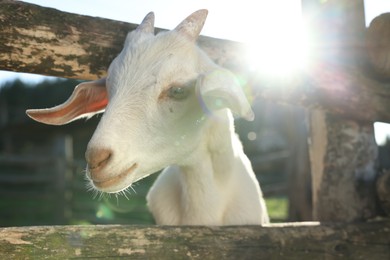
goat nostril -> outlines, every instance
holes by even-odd
[[[94,170],[96,170],[101,169],[107,165],[112,156],[112,151],[108,149],[96,149],[92,148],[94,149],[89,149],[86,153],[86,159],[89,166],[89,169]]]
[[[90,165],[90,169],[92,169],[103,168],[107,163],[111,156],[109,154],[108,157],[105,158],[100,161],[97,161],[97,162]]]

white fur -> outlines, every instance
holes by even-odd
[[[147,195],[148,205],[158,224],[173,225],[229,225],[262,224],[269,222],[267,212],[258,182],[253,172],[249,161],[244,153],[240,142],[234,132],[230,111],[225,110],[218,113],[220,120],[209,120],[202,130],[202,138],[196,150],[185,160],[178,165],[168,167],[162,172]]]
[[[84,114],[93,112],[94,104],[107,105],[103,116],[88,145],[86,157],[88,163],[87,174],[93,187],[101,191],[111,193],[121,192],[129,187],[135,182],[155,172],[165,168],[147,195],[148,205],[158,224],[173,225],[229,225],[262,224],[269,222],[268,215],[259,185],[239,140],[234,132],[232,112],[249,120],[254,117],[252,111],[239,84],[232,73],[214,64],[195,43],[208,11],[201,10],[191,15],[172,31],[153,34],[154,14],[149,14],[135,31],[129,33],[122,51],[110,66],[106,80],[81,84],[69,100],[62,105],[51,109],[26,111],[31,117],[41,122],[52,124],[65,124]],[[189,96],[181,100],[171,97],[169,90],[178,86],[189,90]],[[82,97],[86,107],[92,107],[86,111],[80,111],[84,106],[77,105],[77,97]],[[61,118],[56,115],[63,110],[69,112]]]

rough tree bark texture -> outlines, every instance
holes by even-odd
[[[109,65],[122,49],[127,33],[135,29],[138,25],[101,18],[68,13],[53,9],[16,1],[0,0],[0,69],[21,72],[27,72],[45,75],[82,79],[94,79],[104,76]],[[237,43],[215,39],[211,40],[207,37],[203,37],[198,41],[217,63],[230,67],[240,66],[243,62],[243,58],[237,57],[241,45]],[[157,28],[156,32],[163,30]]]
[[[328,221],[352,221],[368,219],[374,217],[377,213],[375,181],[376,181],[377,173],[376,161],[377,157],[377,147],[375,142],[373,125],[369,123],[364,124],[350,120],[342,119],[323,112],[318,111],[311,113],[311,160],[312,176],[313,198],[313,216],[315,220]]]
[[[367,46],[367,58],[375,73],[384,78],[385,79],[390,80],[390,13],[384,13],[377,17],[371,22],[369,27],[367,31],[367,38],[366,42]]]
[[[53,9],[41,7],[17,1],[0,0],[0,69],[79,79],[94,79],[104,76],[107,68],[112,60],[121,50],[127,32],[134,29],[137,25],[121,22],[67,13]],[[343,67],[334,63],[320,63],[299,75],[285,80],[280,79],[276,80],[259,77],[258,73],[250,70],[246,61],[245,46],[239,43],[206,37],[200,37],[198,41],[199,45],[215,62],[240,74],[246,81],[248,87],[252,88],[253,97],[262,98],[295,105],[302,105],[309,108],[321,109],[347,117],[363,120],[390,122],[390,84],[376,81],[366,76],[360,67],[355,66]],[[332,48],[323,48],[317,53],[325,53]]]
[[[390,222],[372,222],[356,224],[332,224],[320,225],[316,223],[274,225],[267,227],[252,226],[236,227],[155,227],[119,226],[69,226],[4,228],[0,229],[0,259],[70,259],[74,258],[83,259],[117,259],[121,258],[138,259],[300,259],[388,259],[390,252]]]
[[[380,206],[386,216],[390,217],[390,169],[388,169],[383,171],[378,179],[376,184],[377,188],[377,192],[378,198],[380,202]]]
[[[377,211],[375,182],[377,177],[377,162],[378,150],[374,137],[373,123],[376,119],[372,114],[365,119],[353,117],[339,117],[343,114],[313,110],[310,117],[311,137],[311,145],[310,149],[311,157],[313,197],[313,216],[315,220],[326,221],[352,221],[369,219],[377,215]],[[306,17],[316,29],[321,28],[317,41],[316,49],[322,60],[328,60],[332,63],[342,67],[350,67],[354,64],[358,65],[364,63],[363,57],[364,45],[364,9],[363,0],[351,0],[329,1],[322,3],[317,1],[303,0]],[[372,106],[358,83],[359,78],[364,81],[365,76],[350,77],[341,70],[334,70],[330,76],[333,80],[328,81],[322,80],[320,84],[326,84],[328,89],[333,89],[333,95],[338,95],[345,98],[345,102],[336,107],[353,110],[365,110],[365,106],[357,106],[348,102],[351,97],[359,99],[368,106]],[[332,42],[324,47],[330,48],[330,52],[325,52],[323,43]],[[340,85],[353,83],[349,88],[340,88]],[[388,97],[386,102],[390,103]]]
[[[0,16],[1,25],[0,44],[2,69],[23,72],[30,72],[45,75],[73,78],[90,79],[104,75],[108,65],[120,51],[127,32],[136,26],[100,18],[89,19],[89,17],[78,15],[72,15],[49,8],[41,8],[37,6],[14,1],[1,1]]]

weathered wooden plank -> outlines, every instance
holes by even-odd
[[[7,1],[1,1],[0,16],[0,51],[1,69],[22,72],[29,72],[39,74],[72,78],[91,79],[104,75],[107,67],[115,56],[120,52],[126,32],[135,28],[135,25],[127,24],[100,18],[94,18],[73,14],[64,13],[54,9],[41,7],[16,1]]]
[[[134,29],[137,25],[122,22],[67,13],[18,1],[0,0],[0,69],[79,79],[95,79],[105,75],[108,66],[114,57],[120,52],[127,32]],[[253,96],[327,111],[344,116],[366,121],[377,121],[390,122],[390,83],[377,81],[367,76],[359,65],[341,66],[326,60],[321,60],[331,48],[323,48],[315,66],[291,78],[283,79],[269,79],[255,71],[251,71],[246,61],[245,46],[240,43],[201,36],[198,43],[215,62],[242,75],[247,86],[252,88]]]
[[[368,60],[373,69],[374,73],[381,77],[385,79],[390,79],[390,13],[384,13],[377,17],[371,22],[369,27],[367,31],[367,52]]]
[[[127,33],[135,29],[138,25],[96,17],[85,16],[63,12],[55,9],[42,7],[18,1],[0,0],[0,69],[21,72],[26,72],[45,75],[82,79],[94,79],[104,76],[109,65],[121,50]],[[218,63],[233,67],[241,65],[242,61],[237,64],[240,59],[238,49],[242,48],[241,44],[233,42],[201,37],[200,43]],[[156,32],[163,30],[156,27]]]
[[[311,41],[309,43],[312,53],[317,59],[326,60],[334,64],[355,64],[361,62],[365,52],[365,27],[364,0],[329,0],[325,1],[311,0],[301,0],[303,13],[307,28],[310,34]]]
[[[313,196],[313,216],[315,220],[324,221],[352,221],[368,219],[374,217],[378,212],[376,201],[376,193],[375,184],[377,173],[376,161],[378,154],[377,146],[375,142],[373,125],[360,123],[351,120],[341,119],[324,112],[312,112],[310,120],[311,124],[311,143],[310,141]]]
[[[390,255],[390,221],[377,221],[372,223],[346,224],[322,224],[314,223],[271,225],[266,227],[254,226],[232,227],[167,227],[121,226],[117,225],[103,226],[53,226],[9,228],[0,228],[0,259],[58,259],[85,258],[114,259],[128,256],[132,259],[288,259],[388,259]]]
[[[264,78],[259,78],[253,81],[252,85],[256,85],[256,92],[258,96],[268,100],[302,106],[312,110],[321,110],[347,118],[354,119],[360,121],[375,122],[379,121],[386,122],[390,122],[390,84],[386,83],[381,83],[366,76],[362,70],[357,67],[336,65],[317,64],[307,71],[305,75],[297,75],[286,80],[264,80]]]
[[[373,124],[369,122],[364,122],[359,118],[353,117],[353,113],[348,113],[352,116],[342,117],[343,113],[337,113],[312,110],[310,118],[311,135],[310,140],[313,200],[313,216],[315,220],[324,221],[352,221],[368,219],[378,214],[376,199],[375,182],[377,174],[377,165],[378,149],[375,141]],[[338,69],[339,65],[346,68],[354,63],[359,64],[363,61],[362,46],[358,41],[364,33],[364,5],[363,0],[349,0],[329,1],[325,3],[309,0],[303,0],[306,16],[312,15],[309,22],[322,29],[319,42],[324,42],[328,39],[333,40],[332,51],[329,55],[320,54],[337,65],[329,75],[318,73],[320,77],[317,85],[327,84],[326,88],[332,91],[332,95],[340,96],[345,99],[344,103],[337,104],[337,108],[344,111],[351,110],[364,109],[378,100],[370,100],[361,86],[366,83],[371,88],[376,86],[369,83],[365,76],[351,73],[346,74],[344,69]],[[359,99],[360,107],[350,106],[349,98]],[[389,96],[382,101],[389,103]],[[367,117],[375,118],[374,114]],[[351,85],[346,88],[342,85]]]

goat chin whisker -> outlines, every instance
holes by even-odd
[[[133,194],[137,194],[136,190],[134,189],[133,184],[129,186],[126,190],[126,193],[127,191],[130,196],[131,194],[131,190],[130,192],[129,188],[135,193]]]
[[[132,197],[132,192],[134,192],[134,194],[137,194],[136,190],[134,189],[133,184],[131,185],[127,188],[115,193],[109,193],[98,190],[93,184],[87,177],[85,177],[86,183],[86,188],[87,192],[91,192],[94,200],[96,199],[99,201],[106,199],[111,199],[112,194],[116,198],[118,205],[119,203],[119,197],[122,196],[126,198],[126,200],[130,200],[131,195]]]
[[[87,178],[86,179],[86,186],[87,192],[91,192],[94,200],[96,199],[100,201],[106,196],[106,193],[102,192],[95,188],[91,181]]]
[[[118,198],[119,196],[123,196],[124,197],[128,200],[130,200],[131,194],[132,196],[131,189],[136,195],[136,192],[134,188],[133,188],[131,184],[130,186],[125,189],[122,190],[116,193],[115,192],[115,196]]]
[[[128,201],[129,199],[129,198],[126,193],[127,193],[127,190],[123,190],[125,191],[120,192],[120,195],[124,196]],[[129,195],[131,195],[130,192]]]

